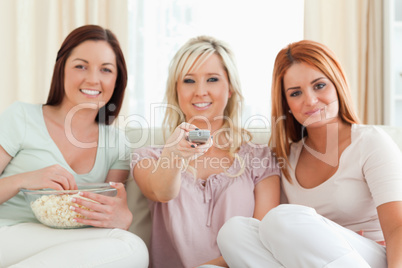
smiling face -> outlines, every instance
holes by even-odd
[[[283,79],[284,91],[288,105],[293,115],[298,122],[308,128],[320,126],[339,120],[339,108],[337,92],[333,83],[320,71],[314,67],[305,63],[295,63],[286,72]]]
[[[116,57],[113,50],[107,42],[103,41],[91,41],[86,41],[75,47],[71,54],[68,58],[65,65],[65,81],[64,79],[65,94],[62,105],[74,106],[83,103],[94,103],[102,105],[106,104],[110,99],[114,91],[117,75]]]
[[[192,67],[189,72],[177,81],[177,90],[178,100],[180,108],[184,114],[187,122],[190,122],[196,125],[199,124],[205,124],[207,119],[210,123],[216,121],[215,117],[224,115],[223,114],[228,101],[231,95],[228,77],[227,73],[224,68],[221,58],[216,54],[212,54],[207,60],[195,69]],[[197,118],[201,116],[201,120]]]

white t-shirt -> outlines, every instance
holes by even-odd
[[[292,144],[289,160],[291,168],[290,173],[292,184],[285,179],[282,180],[283,188],[289,203],[308,206],[313,208],[321,215],[353,231],[364,230],[364,236],[375,241],[384,241],[379,221],[376,208],[382,204],[394,201],[402,201],[402,154],[398,147],[384,131],[378,127],[366,125],[352,125],[351,136],[351,143],[343,152],[340,158],[338,169],[334,175],[326,181],[316,187],[310,189],[304,188],[300,185],[295,177],[295,169],[305,140]]]
[[[65,160],[62,154],[50,136],[47,129],[43,116],[42,105],[36,105],[19,102],[15,102],[0,115],[0,144],[8,154],[13,157],[0,176],[0,179],[6,177],[17,174],[41,169],[56,164],[61,165],[74,176],[77,183],[95,182],[104,182],[110,169],[114,169],[129,170],[129,149],[125,144],[125,135],[115,127],[99,124],[99,135],[96,158],[93,168],[88,174],[78,174],[74,172]],[[23,222],[38,222],[34,216],[26,202],[22,193],[20,191],[17,195],[0,205],[0,226],[11,225]]]

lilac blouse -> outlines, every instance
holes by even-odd
[[[216,240],[219,229],[228,219],[234,216],[252,217],[255,205],[254,190],[256,184],[267,177],[280,174],[277,162],[271,153],[269,147],[247,143],[241,146],[237,156],[226,173],[214,174],[210,175],[207,180],[195,179],[193,174],[187,170],[183,172],[180,192],[178,196],[166,203],[150,201],[150,206],[152,221],[151,256],[151,263],[153,268],[164,267],[194,267],[221,255]],[[144,147],[135,151],[131,166],[133,167],[141,160],[147,158],[159,158],[163,148]],[[238,174],[244,164],[244,172],[235,177],[231,177],[226,174]]]

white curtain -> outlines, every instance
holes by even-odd
[[[211,35],[228,43],[233,50],[235,54],[245,100],[243,110],[242,125],[249,127],[258,127],[263,131],[270,126],[270,93],[272,70],[274,60],[278,51],[291,42],[297,41],[303,38],[303,0],[252,0],[244,1],[222,0],[137,0],[129,1],[130,49],[129,53],[130,69],[130,78],[129,82],[131,119],[129,123],[136,127],[160,126],[164,115],[163,99],[165,91],[169,63],[176,52],[188,39],[200,35]]]
[[[191,1],[187,2],[182,0],[137,0],[128,2],[129,10],[129,17],[128,21],[129,33],[129,52],[127,61],[130,69],[126,100],[129,102],[131,118],[127,120],[124,124],[129,124],[134,127],[148,127],[161,124],[163,118],[164,110],[163,100],[166,84],[169,63],[174,54],[187,39],[187,35],[189,28],[193,20],[193,11],[189,8],[191,5]]]
[[[47,98],[56,55],[62,41],[74,28],[86,24],[98,24],[110,29],[117,35],[125,55],[129,71],[129,82],[118,126],[125,126],[127,122],[133,123],[140,122],[136,126],[146,127],[161,122],[163,115],[162,101],[165,89],[169,62],[179,47],[191,37],[203,34],[212,35],[229,43],[235,52],[246,101],[243,110],[245,123],[256,117],[256,124],[268,125],[270,118],[270,88],[273,62],[278,51],[289,43],[303,38],[303,0],[272,1],[258,0],[241,1],[217,0],[77,0],[0,0],[0,49],[0,113],[13,102],[17,100],[33,103],[44,103]]]
[[[97,24],[110,29],[115,33],[120,42],[125,56],[128,48],[127,0],[0,0],[0,34],[1,38],[0,51],[0,79],[1,83],[0,94],[0,112],[16,100],[32,103],[44,103],[47,99],[52,74],[57,52],[64,38],[74,29],[85,24]],[[124,105],[123,111],[128,110]]]
[[[383,80],[382,71],[383,67],[382,46],[382,1],[372,0],[305,0],[305,21],[304,38],[324,43],[332,49],[337,55],[346,72],[351,88],[357,110],[362,122],[368,124],[383,124]]]

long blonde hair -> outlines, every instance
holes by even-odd
[[[284,76],[289,68],[296,63],[305,63],[319,69],[334,85],[338,94],[339,112],[340,118],[345,122],[351,124],[360,122],[354,108],[349,86],[343,69],[335,55],[329,48],[322,44],[314,41],[306,40],[301,41],[290,44],[279,52],[276,57],[273,72],[271,93],[272,103],[272,109],[271,113],[273,121],[271,125],[271,135],[269,143],[278,160],[284,160],[281,170],[284,177],[289,181],[289,163],[288,156],[290,152],[290,142],[299,142],[302,138],[307,136],[307,131],[289,112],[289,108],[284,93],[283,82]]]
[[[227,44],[210,36],[199,36],[191,39],[180,48],[172,60],[169,67],[169,71],[165,96],[165,101],[168,105],[163,122],[164,135],[170,135],[177,126],[184,122],[185,118],[179,106],[177,92],[177,81],[185,76],[189,71],[191,67],[196,68],[204,63],[211,55],[215,54],[220,57],[225,70],[227,73],[229,81],[229,88],[231,95],[224,110],[224,123],[219,133],[224,135],[226,141],[230,145],[225,148],[231,153],[236,152],[243,142],[251,140],[251,134],[247,131],[241,128],[241,110],[243,99],[239,77],[233,53]]]

